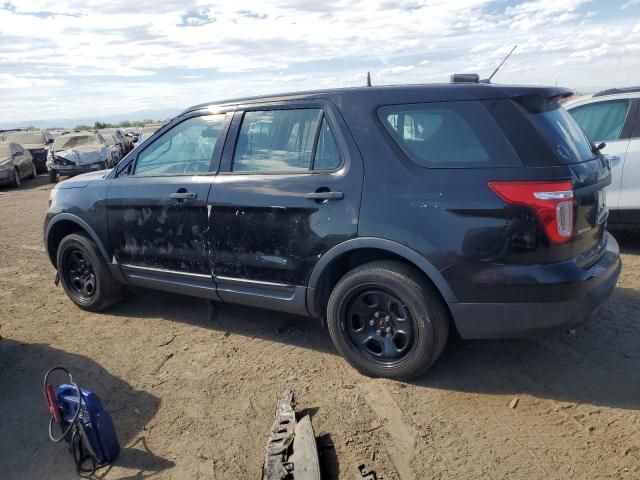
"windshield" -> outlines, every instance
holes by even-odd
[[[53,145],[54,149],[59,151],[68,149],[76,147],[83,145],[93,144],[98,143],[93,135],[71,135],[69,136],[61,136],[56,138]]]
[[[107,145],[112,146],[115,144],[115,141],[113,136],[109,134],[103,134],[103,137]]]
[[[12,156],[11,153],[10,149],[9,144],[0,144],[0,159],[4,159]]]
[[[14,132],[6,135],[6,139],[20,144],[43,144],[44,142],[43,134],[39,132]]]

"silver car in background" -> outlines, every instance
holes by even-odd
[[[36,178],[36,168],[33,162],[29,150],[22,148],[19,144],[12,142],[0,142],[0,185],[9,185],[16,187],[20,187],[22,178]]]
[[[92,171],[106,169],[111,163],[110,149],[102,135],[98,133],[87,131],[82,131],[62,135],[56,138],[50,150],[47,165],[51,182],[55,183],[59,181],[59,176],[71,176]]]
[[[4,133],[4,140],[19,144],[31,153],[37,172],[42,173],[47,172],[46,162],[50,145],[54,142],[53,138],[47,131],[28,130],[30,131],[15,131]]]
[[[640,229],[640,86],[631,88],[613,89],[599,92],[589,98],[580,98],[568,101],[564,105],[591,140],[597,145],[601,143],[607,144],[600,151],[612,160],[612,183],[607,189],[606,203],[610,211],[609,226],[628,229]]]

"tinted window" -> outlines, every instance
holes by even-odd
[[[508,166],[519,164],[517,157],[483,106],[477,102],[468,101],[411,105],[386,106],[379,110],[379,116],[387,128],[409,157],[417,163],[427,167],[453,168],[468,167]]]
[[[174,175],[205,173],[209,171],[214,149],[219,137],[225,118],[225,114],[192,117],[178,124],[158,138],[139,154],[135,172],[135,176]]]
[[[630,104],[629,100],[600,102],[581,106],[571,109],[570,113],[591,140],[596,141],[614,141],[619,140],[626,119]]]
[[[310,168],[316,134],[321,114],[321,109],[293,109],[291,110],[252,111],[245,113],[236,145],[234,154],[232,170],[238,172],[273,172],[304,171]]]
[[[338,168],[341,163],[341,159],[338,146],[329,124],[326,118],[324,118],[321,124],[313,169],[316,170],[330,170]]]
[[[542,97],[520,97],[511,99],[489,100],[484,103],[496,120],[523,162],[528,166],[549,166],[576,163],[592,159],[595,155],[588,139],[584,133],[568,112],[555,100]]]

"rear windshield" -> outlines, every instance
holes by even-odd
[[[432,168],[475,168],[521,166],[514,151],[496,124],[481,103],[476,101],[457,101],[419,104],[392,105],[383,107],[378,110],[379,118],[407,156],[419,165]]]
[[[75,135],[71,136],[61,136],[56,138],[53,146],[55,150],[60,151],[84,145],[97,143],[96,138],[92,135]]]
[[[25,144],[44,144],[44,139],[43,134],[39,132],[14,132],[6,135],[6,139],[16,143]]]
[[[8,158],[12,156],[9,144],[0,144],[0,159],[5,160],[3,159]]]
[[[485,105],[495,119],[526,166],[540,166],[559,165],[577,163],[593,159],[595,155],[590,142],[579,126],[567,111],[555,100],[542,97],[532,97],[528,96],[509,99],[490,100],[485,101]]]

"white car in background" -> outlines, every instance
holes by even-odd
[[[592,141],[597,145],[603,142],[607,145],[601,149],[603,154],[612,158],[612,182],[607,191],[607,206],[610,210],[609,225],[627,228],[640,228],[640,87],[617,89],[605,90],[585,99],[584,97],[566,102],[564,106],[570,113]]]

